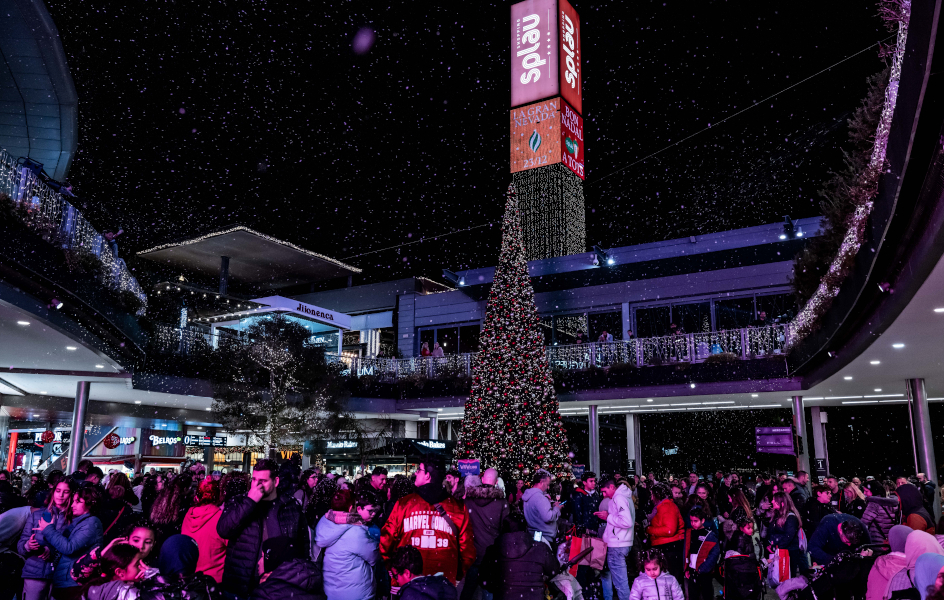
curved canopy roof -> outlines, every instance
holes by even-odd
[[[5,10],[0,11],[0,71],[0,145],[14,157],[28,157],[44,165],[45,172],[54,179],[61,180],[65,178],[77,148],[77,95],[57,29],[42,0],[12,0],[4,4]]]

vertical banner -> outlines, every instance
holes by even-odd
[[[6,470],[11,471],[15,468],[14,464],[14,460],[16,455],[16,450],[18,442],[18,432],[14,432],[10,434],[10,436]]]
[[[577,113],[582,114],[582,72],[581,61],[580,24],[579,16],[567,0],[559,0],[560,48],[560,92],[564,99],[575,109]]]
[[[584,167],[584,143],[583,120],[579,113],[572,108],[567,102],[561,102],[561,162],[576,175],[585,180]]]
[[[559,53],[564,51],[556,48],[559,39],[558,22],[558,8],[556,0],[526,0],[511,6],[511,41],[510,50],[511,72],[511,106],[518,106],[559,94]]]

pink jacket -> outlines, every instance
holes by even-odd
[[[199,547],[199,555],[196,570],[209,576],[219,583],[221,582],[226,554],[227,541],[220,537],[216,528],[222,512],[220,507],[213,505],[204,505],[191,508],[187,513],[183,521],[181,533],[195,539]]]

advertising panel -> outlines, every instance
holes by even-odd
[[[144,456],[175,457],[183,457],[185,454],[184,437],[181,431],[168,431],[164,429],[143,429],[141,433],[141,448],[140,453]]]
[[[576,175],[585,180],[584,167],[584,143],[583,118],[566,102],[561,102],[561,162]]]
[[[85,456],[119,456],[132,455],[137,452],[137,442],[141,434],[141,429],[130,427],[116,427],[111,433],[118,437],[111,438],[118,442],[114,448],[110,448],[106,445],[105,440],[95,446],[91,451],[86,453]]]
[[[553,99],[513,109],[510,114],[511,160],[510,173],[560,162],[561,156],[560,98]]]
[[[567,0],[559,0],[560,46],[559,66],[560,70],[560,93],[566,101],[572,105],[576,112],[582,114],[582,78],[580,32],[580,24],[579,17],[574,9]]]
[[[556,48],[559,43],[558,12],[557,0],[526,0],[511,6],[511,106],[517,106],[559,94],[559,54],[564,51]]]

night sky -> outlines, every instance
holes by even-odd
[[[60,32],[80,98],[80,143],[70,176],[90,218],[100,227],[124,227],[123,254],[239,223],[339,259],[493,221],[495,226],[349,260],[366,271],[363,281],[421,274],[440,279],[441,267],[468,268],[495,264],[504,189],[508,184],[509,4],[492,2],[432,3],[223,1],[120,3],[97,1],[46,0]],[[609,247],[665,239],[818,214],[816,190],[830,169],[840,168],[844,122],[866,94],[866,77],[884,68],[873,49],[798,87],[644,163],[613,172],[889,36],[871,2],[823,2],[816,5],[736,1],[680,2],[577,2],[583,23],[588,241]]]

